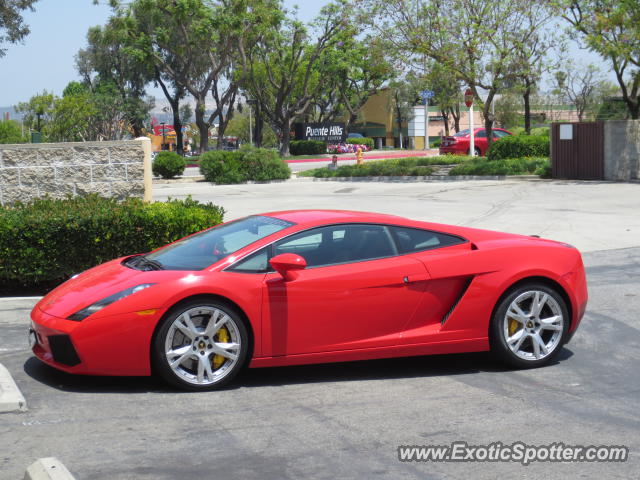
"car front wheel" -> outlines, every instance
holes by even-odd
[[[153,361],[155,369],[167,382],[182,389],[195,391],[202,390],[214,390],[227,384],[237,375],[244,365],[248,354],[248,336],[246,327],[242,317],[235,309],[223,302],[198,300],[174,307],[163,318],[154,339],[153,346]]]
[[[529,283],[517,287],[502,299],[495,311],[490,328],[490,338],[492,351],[509,364],[521,368],[538,367],[550,363],[558,354],[565,341],[569,324],[569,317],[565,299],[556,291],[543,284]]]

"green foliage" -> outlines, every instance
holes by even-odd
[[[291,172],[287,164],[282,160],[277,152],[270,149],[248,148],[244,148],[239,151],[242,155],[241,164],[248,180],[257,181],[282,180],[290,178]]]
[[[170,179],[183,174],[186,166],[186,162],[181,156],[174,152],[164,151],[158,154],[154,161],[152,166],[153,174],[157,176],[160,176],[165,179]]]
[[[290,144],[290,155],[304,155],[323,154],[327,154],[327,146],[326,142],[313,140],[293,140]]]
[[[218,184],[234,184],[249,181],[265,181],[290,178],[290,169],[280,158],[277,152],[267,149],[246,147],[238,151],[210,151],[200,156],[200,171],[207,181]]]
[[[43,288],[50,287],[74,274],[106,261],[125,255],[146,252],[185,236],[220,223],[225,210],[210,203],[202,204],[189,198],[148,204],[138,199],[129,199],[122,202],[93,195],[62,200],[40,199],[28,204],[18,204],[12,207],[0,207],[0,289],[29,286]]]
[[[460,175],[515,175],[538,174],[543,171],[550,163],[549,158],[536,158],[529,157],[525,158],[510,158],[494,160],[487,160],[479,158],[462,163],[451,170],[448,174],[453,176]]]
[[[368,146],[371,149],[375,148],[374,147],[374,142],[373,138],[367,137],[357,137],[353,138],[349,138],[345,141],[349,144],[362,145]]]
[[[334,170],[326,168],[322,168],[304,171],[297,174],[300,176],[320,178],[343,177],[389,176],[427,176],[433,174],[433,169],[428,165],[442,165],[446,162],[452,162],[456,163],[464,160],[465,157],[454,158],[454,156],[441,157],[411,157],[369,162],[359,165],[343,165]]]
[[[15,43],[21,41],[24,37],[30,33],[30,29],[24,22],[22,15],[22,10],[28,9],[34,11],[33,5],[38,0],[3,1],[0,7],[0,58],[5,55],[6,49],[2,48],[2,44],[5,42]]]
[[[12,120],[7,120],[3,121],[0,121],[0,144],[12,144],[25,143],[28,141],[27,137],[22,135],[22,129],[20,125],[16,122]]]
[[[487,152],[487,160],[508,159],[526,157],[549,157],[550,153],[550,140],[548,136],[518,135],[505,137],[491,144]]]
[[[46,91],[36,95],[30,98],[28,102],[22,102],[17,105],[15,109],[19,112],[24,114],[23,121],[26,127],[33,129],[37,131],[42,131],[42,128],[50,119],[54,109],[54,102],[55,98],[53,94]]]

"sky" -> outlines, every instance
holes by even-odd
[[[31,31],[22,44],[9,44],[6,56],[0,59],[0,107],[8,107],[27,100],[32,96],[45,90],[60,95],[69,81],[79,80],[75,67],[74,57],[78,50],[86,46],[86,35],[89,28],[96,25],[104,25],[111,13],[107,0],[101,0],[101,5],[94,5],[92,0],[41,0],[35,3],[35,12],[26,11],[23,16]],[[329,0],[285,0],[286,7],[291,8],[298,4],[298,18],[305,21],[312,19]],[[161,90],[155,91],[151,88],[150,94],[159,97],[163,97]]]
[[[35,12],[24,12],[24,19],[31,29],[31,34],[25,39],[24,44],[9,44],[6,56],[0,59],[0,107],[10,107],[22,101],[26,101],[32,96],[45,90],[60,95],[69,81],[79,79],[75,68],[74,57],[78,50],[86,46],[86,34],[89,27],[105,24],[111,12],[106,0],[101,0],[101,5],[94,5],[92,0],[39,0],[35,5]],[[323,5],[327,4],[330,0],[285,0],[286,7],[298,6],[298,18],[307,22],[315,17]],[[590,62],[599,62],[597,57],[574,48],[571,56],[584,57]],[[158,98],[163,98],[162,91],[151,89],[147,93]]]

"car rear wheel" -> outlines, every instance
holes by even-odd
[[[481,151],[479,147],[476,147],[474,148],[475,156],[482,156]],[[471,150],[469,150],[468,154],[471,155]]]
[[[522,368],[538,367],[550,363],[558,354],[565,341],[569,324],[569,317],[565,299],[556,291],[543,284],[535,283],[526,283],[515,288],[501,300],[496,309],[491,323],[490,338],[492,351],[503,360],[514,366]]]
[[[202,390],[213,390],[228,384],[244,366],[248,351],[248,336],[246,327],[242,317],[234,308],[222,302],[201,300],[196,300],[174,307],[163,318],[154,339],[153,346],[153,361],[155,369],[167,382],[182,389],[195,391]]]

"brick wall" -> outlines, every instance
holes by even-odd
[[[94,193],[107,197],[123,198],[129,196],[150,199],[151,191],[150,147],[147,139],[126,141],[14,145],[0,145],[0,205],[9,205],[17,201],[25,201],[46,195],[56,198]]]

